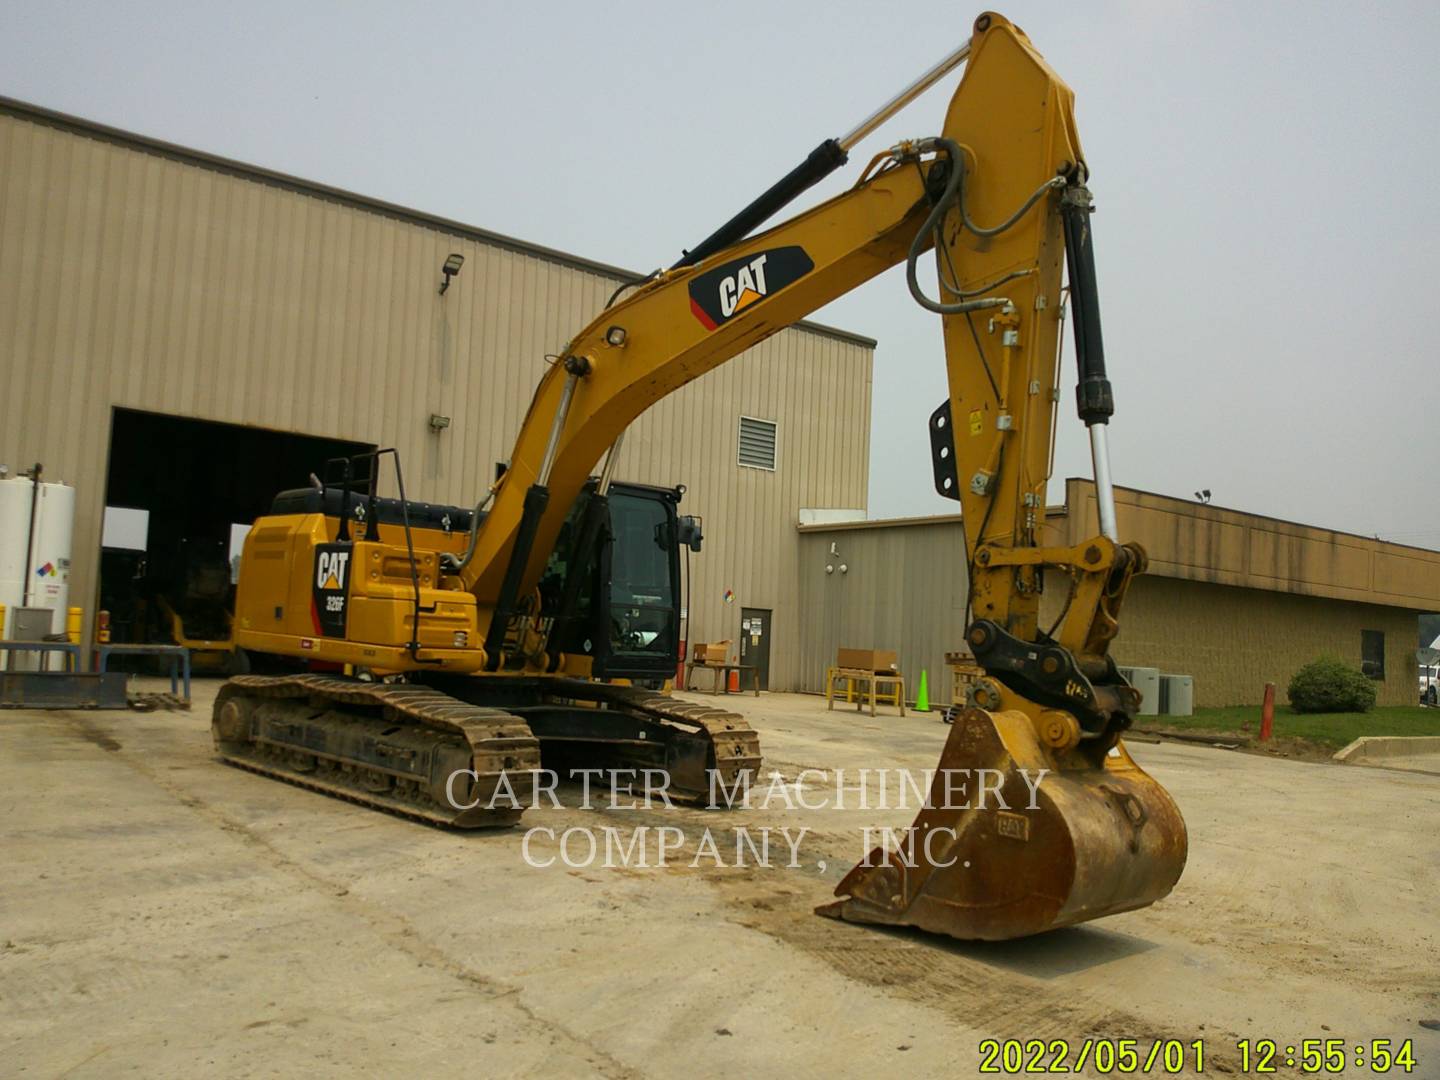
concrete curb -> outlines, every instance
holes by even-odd
[[[1333,755],[1333,760],[1343,763],[1359,763],[1368,759],[1385,759],[1402,758],[1419,754],[1440,754],[1440,736],[1395,737],[1391,736],[1370,736],[1357,739]]]

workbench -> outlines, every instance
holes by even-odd
[[[877,698],[897,707],[901,716],[905,715],[904,677],[898,672],[885,673],[859,669],[831,666],[827,669],[826,690],[827,710],[833,710],[836,681],[842,679],[847,681],[845,691],[846,703],[856,701],[857,711],[863,707],[865,698],[865,686],[869,688],[870,716],[876,716]]]
[[[177,694],[177,678],[183,674],[183,697],[184,707],[188,708],[191,697],[191,670],[189,649],[180,645],[148,644],[100,644],[95,647],[99,673],[106,672],[109,659],[112,655],[131,656],[140,655],[159,656],[168,662],[172,698]]]
[[[39,641],[5,640],[0,642],[0,650],[4,655],[4,670],[13,671],[14,656],[15,652],[31,652],[39,654],[38,659],[39,670],[46,673],[50,671],[49,659],[52,654],[59,653],[63,661],[63,670],[69,674],[81,671],[81,649],[79,644],[67,641]]]
[[[751,673],[754,696],[758,697],[760,690],[758,678],[758,668],[752,665],[725,663],[699,663],[690,660],[686,664],[685,690],[690,690],[695,669],[713,671],[715,675],[711,694],[729,693],[728,684],[728,674],[731,670],[741,673],[740,678],[743,681],[745,671]]]

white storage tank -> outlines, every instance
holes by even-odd
[[[38,484],[28,476],[0,477],[0,601],[6,613],[0,636],[11,638],[12,612],[21,607],[51,609],[51,633],[64,633],[66,629],[76,490],[66,484],[43,481],[43,471]]]
[[[26,481],[0,478],[0,601],[5,613],[0,623],[0,638],[9,638],[9,612],[22,605],[24,584],[26,575],[24,565],[31,497],[30,484]]]

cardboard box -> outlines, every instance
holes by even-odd
[[[730,652],[731,639],[727,639],[712,643],[696,643],[691,659],[698,664],[727,662]]]
[[[887,674],[898,671],[898,653],[892,650],[870,650],[839,648],[837,666],[843,668]]]

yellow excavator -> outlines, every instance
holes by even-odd
[[[380,807],[457,827],[510,825],[521,812],[487,797],[502,787],[524,795],[538,766],[665,770],[671,793],[703,803],[716,778],[729,787],[760,768],[758,738],[738,714],[682,702],[643,685],[673,672],[679,609],[677,551],[699,535],[677,509],[680,491],[619,485],[611,477],[623,433],[651,404],[888,268],[904,262],[914,300],[941,317],[950,394],[929,419],[936,490],[961,504],[971,582],[967,642],[983,672],[948,734],[929,801],[895,850],[876,849],[844,878],[823,914],[860,922],[912,925],[961,938],[1009,939],[1143,906],[1168,894],[1183,870],[1186,827],[1170,795],[1132,761],[1121,740],[1141,702],[1108,655],[1129,581],[1146,567],[1143,549],[1118,538],[1105,435],[1114,406],[1104,361],[1092,244],[1090,176],[1077,135],[1071,92],[1013,23],[986,12],[967,42],[843,137],[824,141],[801,164],[675,264],[625,288],[567,346],[539,382],[506,471],[474,511],[408,501],[396,459],[397,499],[376,497],[375,460],[340,462],[340,481],[282,494],[245,542],[235,635],[253,657],[288,669],[230,679],[217,698],[213,732],[223,760]],[[1073,547],[1047,546],[1043,529],[1065,309],[1072,313],[1078,369],[1077,406],[1092,446],[1101,534]],[[782,207],[847,161],[849,150],[900,108],[964,63],[964,72],[937,136],[904,141],[875,156],[851,189],[781,224],[754,231]],[[987,768],[1003,799],[957,799],[955,779]],[[1066,589],[1062,615],[1047,629],[1038,622],[1043,589]],[[939,295],[927,295],[916,268],[933,248]]]

